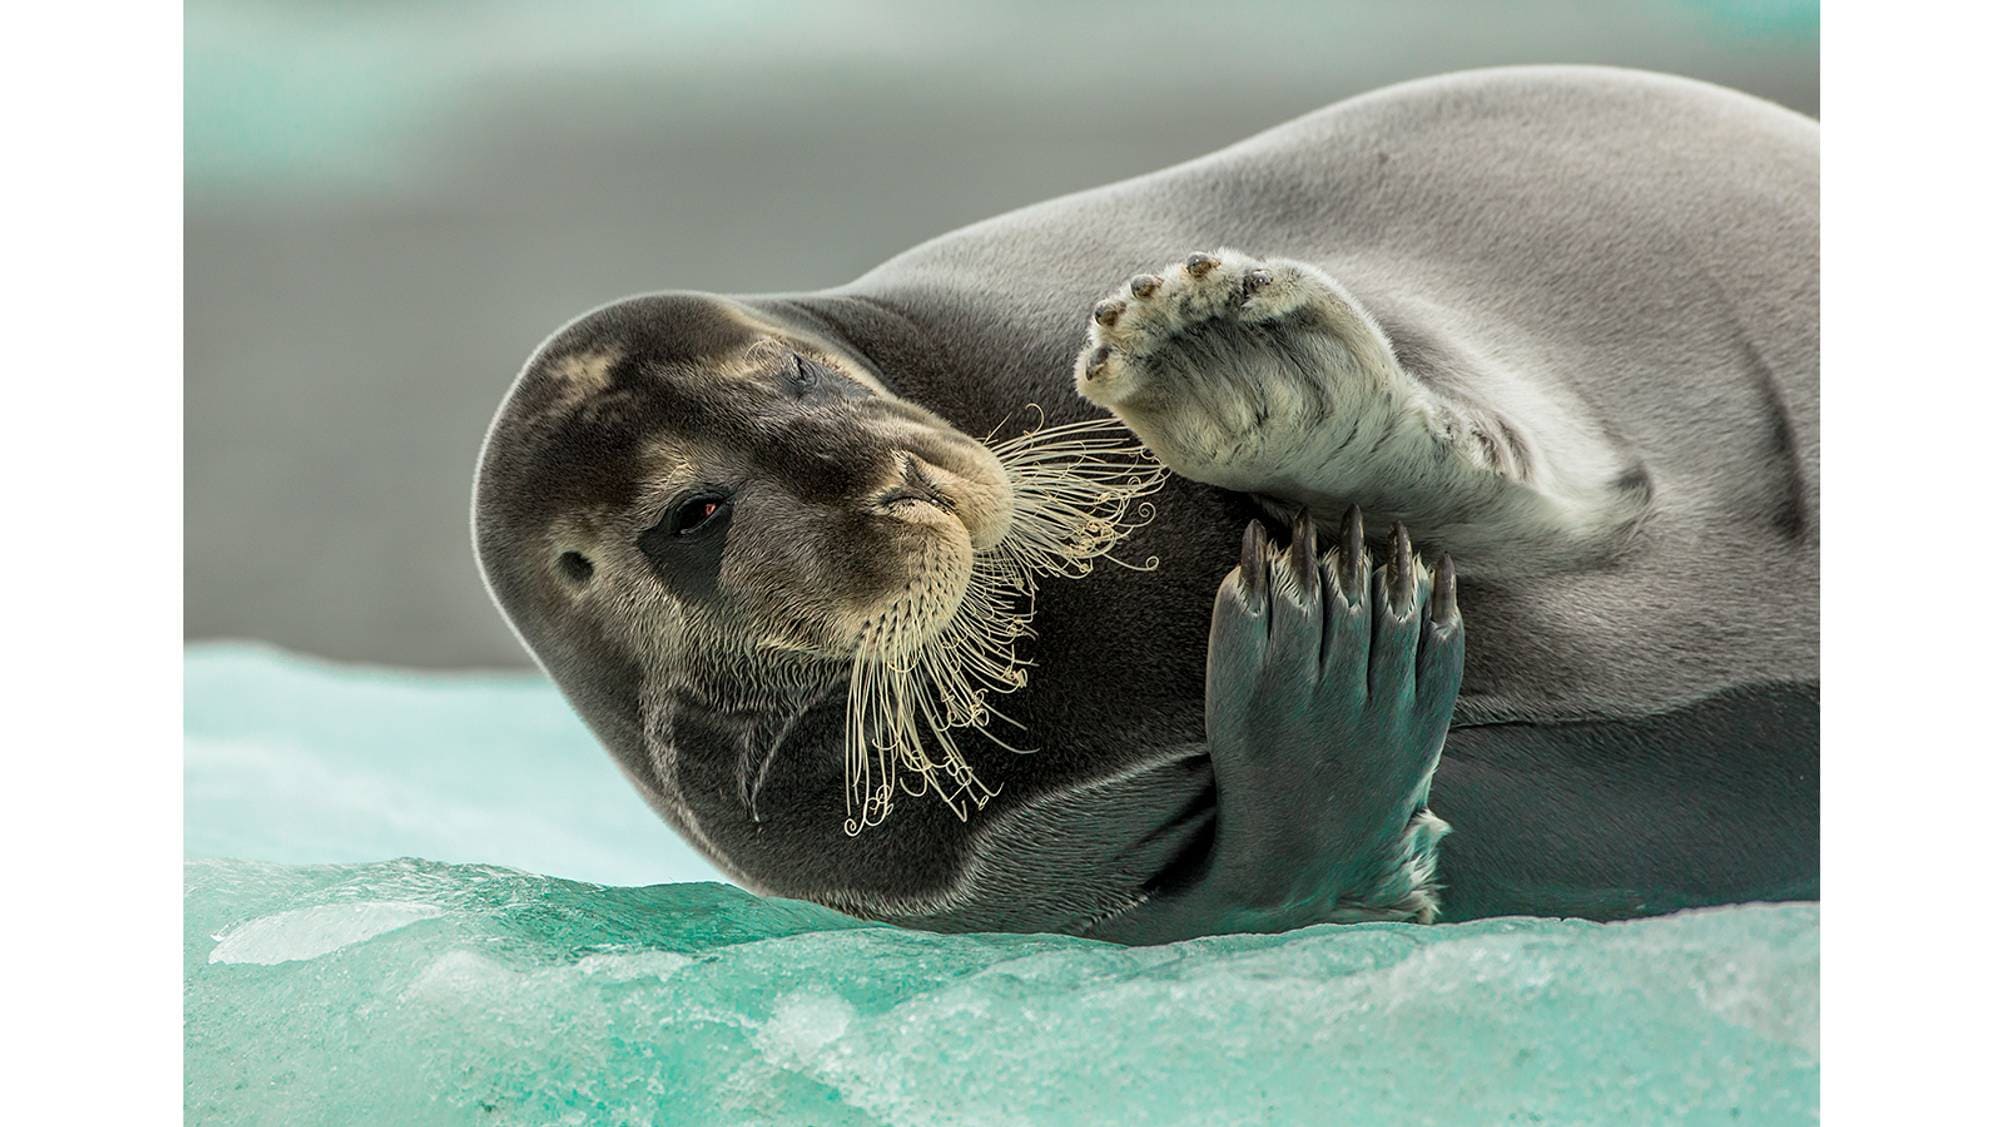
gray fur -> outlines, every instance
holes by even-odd
[[[1086,312],[1114,282],[1219,246],[1309,262],[1339,280],[1390,334],[1405,369],[1441,394],[1504,411],[1529,388],[1539,409],[1518,422],[1532,430],[1553,410],[1592,429],[1650,496],[1646,515],[1615,565],[1546,582],[1469,586],[1473,629],[1490,640],[1469,651],[1463,720],[1639,714],[1699,699],[1721,683],[1817,679],[1817,585],[1818,125],[1758,99],[1689,80],[1597,68],[1522,68],[1470,73],[1406,84],[1343,102],[1186,165],[1005,215],[926,243],[837,292],[883,302],[915,320],[959,330],[938,343],[955,363],[979,354],[988,381],[1032,384],[1048,401],[1087,331]],[[1002,373],[989,370],[1000,339],[1049,342]],[[977,323],[944,308],[979,293]],[[1013,288],[991,279],[1033,279]]]
[[[1203,727],[1203,655],[1211,602],[1254,503],[1235,493],[1177,480],[1127,554],[1161,559],[1154,574],[1100,573],[1046,589],[1038,602],[1035,682],[1006,702],[1038,753],[984,752],[1001,796],[965,824],[921,804],[851,841],[820,794],[839,752],[826,746],[825,677],[799,671],[781,688],[745,688],[742,716],[678,712],[638,646],[601,621],[578,621],[534,595],[523,568],[568,502],[529,485],[543,459],[526,441],[552,402],[550,366],[571,356],[673,347],[697,367],[737,347],[712,325],[749,319],[974,435],[1019,424],[1030,401],[1059,421],[1092,413],[1071,388],[1092,305],[1120,280],[1221,246],[1322,271],[1381,327],[1404,376],[1500,436],[1492,465],[1585,464],[1616,499],[1615,536],[1573,553],[1505,552],[1511,533],[1478,520],[1411,522],[1431,553],[1473,549],[1463,584],[1464,684],[1430,798],[1456,831],[1440,848],[1447,914],[1559,910],[1606,917],[1817,889],[1817,682],[1817,125],[1750,97],[1683,79],[1590,68],[1524,68],[1455,75],[1391,88],[1327,108],[1198,161],[1015,212],[932,240],[837,290],[757,299],[674,295],[623,302],[582,318],[545,345],[511,393],[484,451],[475,515],[482,567],[522,638],[661,813],[748,886],[926,927],[1105,931],[1212,833],[1213,785]],[[1345,499],[1396,509],[1395,482],[1314,483],[1227,483],[1322,509]],[[1120,938],[1174,938],[1142,927]]]

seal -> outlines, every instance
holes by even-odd
[[[585,315],[544,342],[509,391],[487,438],[474,491],[474,539],[488,588],[522,640],[656,810],[731,876],[756,890],[935,930],[1055,930],[1137,943],[1323,921],[1560,914],[1609,919],[1740,900],[1817,896],[1817,126],[1807,118],[1707,84],[1638,72],[1566,67],[1479,71],[1401,85],[1337,104],[1200,160],[979,223],[924,244],[832,291],[744,297],[678,292],[624,299]]]

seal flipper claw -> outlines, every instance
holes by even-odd
[[[1457,604],[1455,566],[1450,555],[1442,556],[1433,574],[1426,615],[1428,622],[1420,636],[1417,660],[1415,714],[1440,733],[1446,732],[1463,680],[1465,633]],[[1413,808],[1421,814],[1428,805],[1431,782],[1443,744],[1439,739],[1422,784],[1414,799]]]
[[[1430,603],[1430,617],[1433,623],[1440,631],[1448,629],[1457,624],[1459,617],[1456,596],[1455,568],[1451,557],[1447,554],[1442,557],[1434,572]]]
[[[1420,634],[1417,668],[1418,710],[1442,714],[1439,723],[1446,725],[1462,679],[1464,645],[1464,630],[1456,600],[1455,564],[1447,554],[1440,561],[1432,576],[1432,585],[1426,611],[1427,626]]]
[[[1368,600],[1368,578],[1370,570],[1366,546],[1362,513],[1358,505],[1350,505],[1343,520],[1341,535],[1341,552],[1342,558],[1341,587],[1350,604],[1365,605]]]
[[[1420,640],[1420,616],[1417,612],[1417,566],[1406,530],[1399,524],[1395,525],[1388,560],[1375,571],[1373,589],[1373,627],[1368,658],[1368,694],[1371,701],[1381,700],[1388,709],[1406,705],[1415,695],[1415,669]]]
[[[1085,372],[1085,379],[1095,379],[1102,373],[1113,355],[1114,351],[1110,346],[1100,346],[1091,353],[1086,363]]]
[[[1267,598],[1268,536],[1260,522],[1252,520],[1246,527],[1243,537],[1239,565],[1242,583],[1251,603],[1252,613],[1261,613]]]
[[[1301,508],[1291,525],[1291,541],[1285,556],[1292,580],[1296,582],[1298,592],[1311,592],[1316,584],[1319,563],[1316,545],[1316,526],[1309,512]]]
[[[1386,585],[1392,614],[1399,616],[1407,615],[1414,608],[1416,588],[1416,570],[1411,542],[1406,527],[1398,521],[1393,527],[1390,557],[1387,567]]]
[[[1257,268],[1247,272],[1241,283],[1241,294],[1238,304],[1247,304],[1263,289],[1273,282],[1273,275],[1267,269]]]

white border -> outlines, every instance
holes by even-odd
[[[6,483],[4,582],[12,707],[0,744],[10,749],[6,961],[14,985],[11,1118],[155,1123],[180,1100],[180,351],[180,17],[173,5],[24,9],[10,14],[0,93],[9,139],[7,425],[0,460]],[[1995,945],[1990,839],[1996,686],[1987,561],[1996,511],[1995,347],[1982,336],[2000,326],[1993,213],[1994,18],[1972,4],[1918,9],[1844,2],[1826,21],[1824,400],[1825,1120],[1858,1124],[1945,1118],[1988,1102]]]
[[[1991,1106],[1995,946],[1992,831],[2000,681],[1990,605],[2000,439],[1992,386],[2000,371],[1988,333],[2000,331],[2000,285],[1995,284],[1995,82],[1994,17],[1977,4],[1928,7],[1838,3],[1823,31],[1823,713],[1823,1110],[1826,1123],[1963,1122]]]
[[[6,143],[6,389],[0,396],[0,478],[5,484],[0,556],[6,647],[5,816],[0,822],[8,873],[0,958],[9,982],[9,1121],[163,1123],[181,1103],[181,292],[181,22],[177,4],[30,6],[8,12],[0,95]]]

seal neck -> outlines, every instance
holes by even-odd
[[[797,713],[845,686],[850,667],[846,661],[778,651],[740,653],[711,651],[698,661],[671,662],[650,677],[655,693],[665,693],[713,715],[766,716]]]

